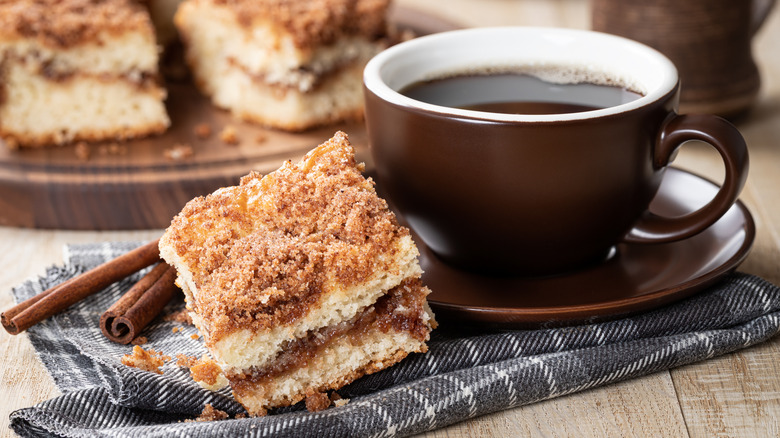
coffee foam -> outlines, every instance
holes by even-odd
[[[563,85],[590,84],[623,88],[643,96],[647,94],[646,87],[635,80],[614,74],[614,73],[587,67],[581,65],[549,64],[508,65],[482,66],[463,69],[429,77],[423,80],[431,80],[468,75],[515,74],[524,74],[535,77],[546,82]]]

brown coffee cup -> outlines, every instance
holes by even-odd
[[[738,130],[726,121],[714,116],[677,116],[679,88],[677,72],[673,64],[656,50],[624,38],[595,32],[566,29],[509,27],[468,29],[431,35],[402,43],[381,53],[369,62],[364,73],[367,130],[379,186],[424,244],[446,262],[467,270],[508,275],[545,275],[562,273],[604,262],[620,241],[655,244],[688,238],[709,227],[734,204],[744,184],[748,168],[747,148]],[[399,92],[413,83],[453,74],[530,67],[541,72],[567,68],[569,79],[623,86],[641,93],[642,97],[623,104],[577,113],[531,115],[484,112],[431,104],[407,97]],[[678,147],[688,139],[709,142],[721,155],[726,169],[723,187],[707,205],[682,217],[661,217],[647,210]]]
[[[727,117],[737,116],[749,109],[757,97],[760,87],[760,76],[752,55],[751,46],[752,39],[773,7],[775,0],[592,0],[592,26],[594,30],[610,33],[630,38],[656,48],[670,58],[678,68],[681,79],[681,95],[680,112],[685,113],[712,113]]]

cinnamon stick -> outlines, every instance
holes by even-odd
[[[113,283],[154,263],[159,260],[158,239],[117,257],[63,283],[47,290],[7,310],[0,315],[0,321],[7,332],[13,335],[20,333],[41,321],[65,309],[75,303],[103,289]]]
[[[173,297],[177,289],[175,285],[176,270],[164,262],[160,262],[157,266],[132,287],[101,316],[100,324],[101,330],[106,337],[113,341],[123,344],[128,344],[140,333],[147,324],[153,320]]]
[[[11,320],[20,313],[38,302],[52,293],[64,287],[66,287],[75,280],[75,277],[67,280],[36,295],[30,298],[0,314],[0,320],[3,326],[7,327],[11,325]]]

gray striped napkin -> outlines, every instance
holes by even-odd
[[[445,325],[433,332],[429,353],[413,355],[394,367],[362,378],[338,392],[350,401],[346,405],[311,414],[299,406],[273,411],[264,418],[231,418],[243,410],[226,390],[210,393],[191,381],[187,371],[170,362],[164,366],[161,376],[120,365],[120,357],[132,349],[106,340],[97,328],[101,312],[110,306],[141,274],[118,283],[28,330],[29,339],[63,395],[11,414],[10,425],[20,436],[239,436],[322,437],[403,436],[431,430],[480,415],[527,404],[703,360],[762,342],[780,331],[780,288],[756,277],[736,272],[705,292],[666,307],[624,319],[564,328],[479,333],[454,331]],[[133,242],[67,246],[65,267],[50,267],[42,278],[24,283],[12,291],[18,302],[139,245]],[[143,346],[172,355],[201,356],[205,351],[200,341],[191,338],[195,328],[159,319],[144,331],[150,342]],[[206,402],[230,414],[231,419],[211,422],[187,422],[200,414]],[[172,303],[171,312],[183,303]]]

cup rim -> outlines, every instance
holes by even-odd
[[[574,120],[583,120],[612,115],[641,108],[666,96],[676,87],[679,79],[676,67],[666,56],[651,47],[627,38],[595,31],[552,27],[514,26],[502,26],[462,29],[426,35],[394,45],[374,56],[367,64],[363,73],[363,83],[366,88],[381,99],[400,106],[449,116],[501,122],[554,122]],[[433,53],[434,49],[463,50],[463,42],[475,40],[487,44],[498,41],[526,41],[531,37],[553,44],[580,44],[587,42],[623,51],[611,56],[615,59],[630,55],[634,59],[658,67],[656,72],[638,74],[650,80],[638,80],[643,96],[626,103],[588,111],[558,114],[510,114],[468,110],[432,104],[410,98],[402,94],[395,88],[389,85],[382,75],[389,70],[406,67],[400,64],[411,64],[410,59]],[[590,68],[605,67],[583,62],[587,58],[570,62]],[[416,77],[418,81],[436,77]],[[474,43],[471,50],[481,50]],[[593,58],[607,59],[603,54]],[[613,59],[610,65],[617,65]],[[416,81],[408,81],[406,86]],[[635,77],[626,79],[633,81]]]

